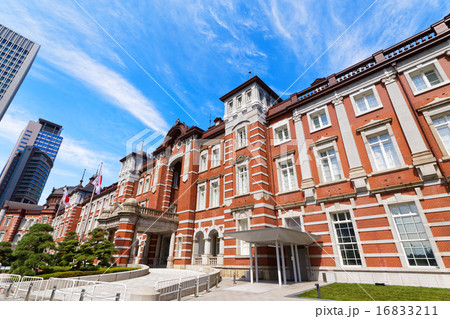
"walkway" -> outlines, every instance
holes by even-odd
[[[169,269],[163,268],[150,268],[150,272],[148,275],[136,278],[119,281],[116,282],[127,285],[127,296],[126,300],[130,300],[130,296],[133,291],[139,288],[146,287],[154,287],[157,281],[173,279],[183,278],[193,276],[197,276],[203,274],[202,272],[193,271],[187,270]]]
[[[182,299],[184,300],[197,301],[311,301],[311,299],[301,298],[297,297],[300,293],[315,288],[315,282],[292,283],[287,285],[279,286],[277,282],[262,281],[262,282],[252,284],[247,281],[237,281],[235,285],[232,278],[224,277],[218,288],[211,289],[209,293],[202,293],[196,298],[193,296],[188,296]]]

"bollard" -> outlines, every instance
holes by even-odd
[[[234,271],[233,276],[233,284],[236,284],[236,274]]]
[[[315,284],[317,290],[318,298],[321,299],[321,296],[320,287],[318,283]]]
[[[83,301],[85,292],[85,289],[82,289],[81,292],[80,296],[79,301]]]
[[[180,281],[179,285],[178,294],[178,299],[176,300],[181,301],[182,293],[182,285]]]
[[[31,288],[32,290],[33,283],[31,282],[28,289],[25,299],[25,301],[28,301],[30,293],[31,293]]]
[[[6,297],[8,297],[13,285],[13,284],[12,282],[6,291],[5,296]]]
[[[56,285],[55,285],[52,290],[51,295],[49,301],[53,301],[53,297],[54,298],[57,287]]]
[[[199,287],[199,277],[197,277],[195,291],[194,293],[195,297],[198,297]]]
[[[116,296],[115,301],[120,301],[120,293],[117,293]]]

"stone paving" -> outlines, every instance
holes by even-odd
[[[315,289],[315,282],[289,283],[287,285],[279,286],[278,282],[262,281],[252,284],[247,281],[239,280],[234,284],[232,278],[224,277],[218,288],[212,288],[209,293],[202,293],[196,298],[193,296],[188,296],[182,299],[184,300],[191,301],[311,301],[311,299],[297,297],[300,293],[308,290]]]
[[[137,289],[144,287],[154,287],[157,281],[183,278],[193,276],[197,276],[203,274],[202,272],[193,271],[187,270],[169,269],[161,268],[151,268],[148,275],[132,279],[117,281],[117,283],[121,283],[127,285],[127,296],[126,300],[130,300],[131,293]]]

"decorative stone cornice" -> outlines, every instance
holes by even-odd
[[[292,119],[293,117],[293,121],[296,122],[301,121],[302,115],[298,109],[294,109]]]
[[[388,85],[392,83],[396,82],[396,80],[397,76],[395,74],[391,74],[393,75],[390,75],[386,77],[381,80],[385,85]]]
[[[335,107],[340,104],[343,104],[343,97],[341,96],[336,96],[332,101],[333,106]]]
[[[338,136],[332,136],[326,137],[322,136],[320,139],[310,144],[310,147],[311,149],[319,145],[327,143],[334,141],[338,139]]]
[[[384,118],[386,119],[376,120],[372,120],[368,123],[356,129],[356,132],[359,132],[364,131],[371,128],[382,125],[387,123],[391,123],[392,122],[392,118]]]

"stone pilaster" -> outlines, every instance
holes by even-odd
[[[423,180],[427,180],[439,178],[440,176],[436,166],[436,160],[429,149],[428,149],[411,112],[398,84],[396,80],[397,78],[395,74],[388,76],[382,80],[385,86],[394,109],[412,155],[412,160],[413,164],[419,172]]]
[[[341,136],[346,154],[349,166],[349,177],[352,182],[356,192],[364,192],[368,190],[368,184],[366,176],[367,175],[362,165],[361,161],[356,144],[354,138],[352,130],[343,102],[343,97],[337,96],[332,102],[335,109],[339,125]]]

